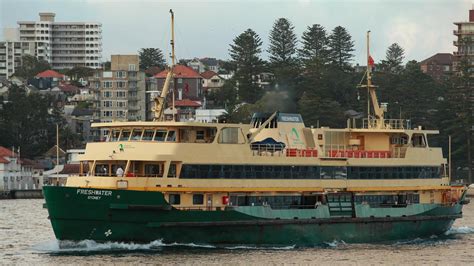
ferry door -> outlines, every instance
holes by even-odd
[[[331,217],[355,217],[354,202],[352,193],[330,193],[328,194],[327,195],[327,202],[329,209],[329,210]]]
[[[206,194],[206,210],[210,211],[211,209],[212,211],[212,204],[213,198],[213,194]]]

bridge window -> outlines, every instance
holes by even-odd
[[[141,138],[143,130],[141,129],[133,129],[131,136],[131,139],[129,140],[139,141]]]
[[[412,137],[412,146],[415,147],[426,147],[427,145],[425,137],[423,134],[413,134]]]
[[[156,135],[155,133],[154,141],[164,142],[165,140],[165,139],[167,132],[166,130],[156,130]]]
[[[168,133],[166,140],[168,142],[172,142],[176,141],[176,131],[172,130],[171,129]]]
[[[120,137],[120,139],[118,140],[123,141],[128,141],[129,138],[131,133],[130,130],[122,130]]]
[[[110,141],[118,141],[120,134],[120,130],[112,130],[110,137]]]
[[[150,130],[148,129],[144,131],[142,138],[143,141],[151,141],[153,138],[154,134],[154,130]]]

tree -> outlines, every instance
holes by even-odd
[[[207,94],[206,98],[209,106],[212,108],[226,108],[226,106],[233,105],[237,104],[237,88],[235,79],[231,78],[224,83],[223,87],[217,90],[215,90]]]
[[[401,72],[403,68],[402,64],[404,57],[404,49],[396,43],[393,43],[393,44],[389,46],[386,52],[386,59],[382,61],[382,69],[388,72],[395,73],[399,73]]]
[[[158,48],[143,48],[139,51],[140,69],[143,71],[150,68],[151,67],[159,67],[163,69],[166,65],[166,61],[161,50]]]
[[[296,60],[294,56],[296,52],[297,38],[294,32],[294,27],[288,19],[284,18],[280,18],[276,20],[270,33],[270,42],[268,52],[270,53],[269,60],[271,65],[282,66],[294,64]]]
[[[311,61],[318,60],[324,64],[329,62],[329,49],[328,44],[329,40],[325,28],[318,24],[311,25],[313,26],[308,26],[307,31],[303,32],[302,39],[302,43],[303,47],[298,50],[299,56],[300,58],[305,64]]]
[[[333,64],[342,69],[346,69],[350,68],[350,62],[353,58],[354,44],[350,35],[345,28],[341,26],[336,26],[329,37],[330,58]]]
[[[7,147],[21,147],[21,154],[28,158],[42,154],[55,144],[56,124],[60,125],[61,130],[64,130],[66,124],[64,119],[61,116],[61,112],[54,103],[52,98],[38,94],[31,94],[27,95],[24,89],[12,84],[8,94],[8,102],[4,104],[2,109],[0,109],[0,145]]]
[[[105,71],[110,71],[111,69],[111,61],[105,61],[107,62],[103,62],[102,66]]]
[[[94,69],[86,67],[78,66],[76,66],[71,69],[67,71],[66,70],[66,75],[70,77],[72,81],[77,81],[81,79],[81,78],[85,79],[93,75],[94,73]]]
[[[16,71],[14,75],[23,78],[27,80],[34,78],[37,74],[46,70],[51,69],[50,65],[47,61],[43,60],[38,60],[35,56],[29,55],[24,55],[21,59],[21,65]]]
[[[263,93],[263,91],[257,83],[257,76],[263,71],[264,63],[262,59],[259,56],[261,49],[262,42],[259,36],[251,29],[248,29],[235,38],[230,46],[230,55],[232,59],[232,64],[234,65],[235,73],[234,77],[238,88],[238,94],[241,100],[248,103],[253,103],[261,97]]]

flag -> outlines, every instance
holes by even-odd
[[[374,64],[374,60],[369,54],[368,61],[368,66],[373,67],[375,63]]]
[[[187,83],[184,84],[184,89],[185,93],[189,93],[189,84]]]

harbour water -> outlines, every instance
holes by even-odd
[[[464,207],[464,218],[458,220],[447,234],[440,236],[435,236],[425,239],[412,239],[388,243],[370,244],[347,244],[343,242],[332,242],[318,247],[304,248],[291,246],[274,248],[258,248],[247,246],[240,246],[224,248],[219,248],[212,246],[189,243],[165,245],[158,240],[148,244],[98,243],[91,241],[84,241],[77,243],[64,243],[59,248],[59,244],[55,239],[47,215],[47,211],[41,207],[44,201],[40,199],[24,200],[0,200],[0,264],[106,264],[110,263],[157,264],[258,264],[266,263],[277,264],[423,264],[474,264],[474,202]]]

